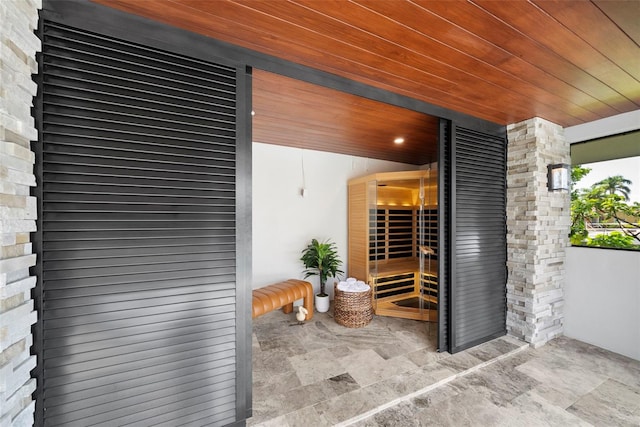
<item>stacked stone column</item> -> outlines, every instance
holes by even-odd
[[[36,185],[33,169],[34,155],[30,148],[30,141],[38,139],[31,112],[32,101],[37,89],[31,77],[37,72],[36,53],[42,47],[34,32],[38,23],[38,9],[42,7],[40,0],[0,0],[0,238],[0,427],[32,426],[34,421],[34,403],[31,396],[36,387],[35,380],[31,378],[30,372],[36,365],[36,357],[31,355],[32,337],[31,328],[37,318],[31,294],[37,279],[30,275],[29,268],[35,265],[36,255],[32,254],[30,235],[36,228],[36,199],[30,196],[30,188]]]
[[[564,137],[563,128],[539,117],[507,126],[508,143],[507,166],[507,237],[508,258],[507,305],[507,330],[509,334],[530,343],[536,347],[563,333],[563,285],[565,278],[565,266],[566,248],[569,244],[568,236],[570,225],[570,196],[568,192],[550,192],[547,187],[547,164],[570,163],[570,148]]]

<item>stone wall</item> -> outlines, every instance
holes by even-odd
[[[36,255],[32,254],[30,235],[36,228],[36,199],[30,196],[30,188],[36,185],[33,169],[34,155],[30,148],[30,140],[37,140],[37,134],[31,114],[32,100],[37,91],[31,75],[37,72],[36,52],[40,50],[40,42],[34,33],[38,23],[38,10],[41,6],[41,0],[1,0],[0,5],[0,227],[1,243],[0,266],[0,427],[11,426],[32,426],[34,421],[34,403],[31,396],[36,386],[35,380],[31,378],[30,372],[36,365],[36,358],[30,354],[32,342],[31,326],[35,323],[36,317],[31,291],[37,279],[29,274],[29,268],[36,264]]]
[[[539,117],[507,126],[508,143],[507,164],[507,246],[508,250],[507,313],[507,330],[509,334],[530,343],[536,347],[563,333],[563,285],[565,278],[565,261],[570,223],[570,196],[568,192],[549,192],[547,188],[547,164],[570,163],[570,148],[564,137],[563,128]]]

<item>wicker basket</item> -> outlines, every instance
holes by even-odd
[[[372,295],[372,289],[362,292],[346,292],[339,290],[334,284],[334,318],[337,323],[346,327],[353,328],[358,328],[363,327],[369,324],[373,318]]]

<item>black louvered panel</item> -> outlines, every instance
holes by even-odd
[[[455,176],[455,234],[453,238],[454,250],[454,280],[452,284],[453,309],[451,314],[452,330],[452,352],[458,351],[504,334],[506,329],[506,225],[505,221],[506,165],[506,154],[505,139],[460,127],[455,127]]]
[[[234,422],[236,414],[236,105],[236,69],[193,59],[45,22],[43,55],[42,242],[44,425],[86,426],[91,425],[172,425],[192,423],[220,425]]]
[[[451,144],[451,126],[448,120],[441,119],[439,133],[438,172],[438,230],[437,234],[438,264],[438,351],[449,351],[450,340],[449,304],[450,239],[450,232],[451,168],[450,162]]]

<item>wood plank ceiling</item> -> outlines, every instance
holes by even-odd
[[[106,5],[241,46],[305,65],[436,105],[502,124],[508,124],[538,116],[566,127],[640,109],[640,1],[592,0],[433,1],[325,0],[258,1],[252,0],[94,0]],[[296,121],[315,125],[316,136],[296,134],[293,123],[280,120],[295,103],[295,98],[284,101],[283,95],[308,90],[297,82],[264,73],[257,76],[254,88],[257,113],[254,123],[254,135],[263,135],[264,142],[298,146],[324,144],[321,149],[338,152],[346,140],[360,146],[351,153],[378,158],[377,150],[389,151],[388,138],[418,123],[414,136],[422,129],[427,132],[421,141],[433,136],[434,118],[423,116],[423,122],[409,112],[404,128],[373,129],[381,138],[353,141],[353,137],[362,138],[356,120],[371,126],[366,108],[374,107],[366,102],[334,97],[336,102],[346,103],[338,117],[348,118],[353,128],[341,122],[321,129],[317,122],[323,115],[330,122],[335,108],[323,94],[318,95],[325,109],[313,108],[305,113],[316,113]],[[278,104],[267,100],[278,96],[282,107],[278,113]],[[261,113],[266,118],[270,109],[271,120],[260,121]],[[329,135],[335,140],[334,144],[327,142]],[[416,162],[415,154],[407,154]]]
[[[253,99],[253,141],[344,154],[421,165],[433,162],[437,159],[438,118],[386,104],[262,71],[254,70],[253,79],[254,88]],[[405,140],[402,144],[393,143],[398,136]]]

